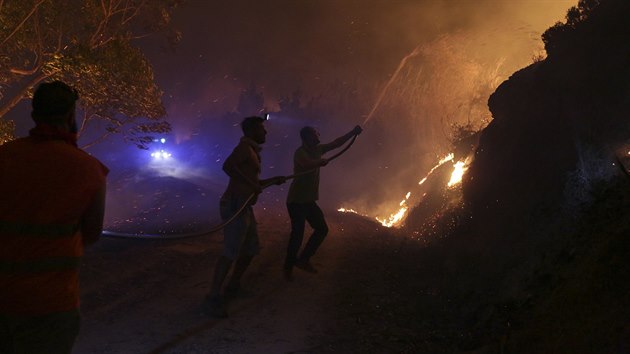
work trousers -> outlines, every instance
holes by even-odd
[[[291,222],[291,231],[287,251],[287,255],[285,261],[285,267],[291,267],[295,264],[296,260],[303,261],[308,261],[316,252],[328,233],[328,228],[322,211],[315,201],[304,203],[287,203],[287,207]],[[298,259],[297,255],[302,244],[306,221],[313,229],[313,231]]]

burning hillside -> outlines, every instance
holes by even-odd
[[[408,193],[390,218],[380,221],[404,222],[404,230],[417,239],[434,241],[430,251],[443,257],[434,266],[451,272],[458,297],[468,299],[459,311],[458,320],[466,323],[474,348],[490,353],[495,341],[502,352],[521,353],[546,352],[595,353],[627,353],[630,349],[628,279],[630,275],[628,251],[630,187],[627,168],[630,106],[630,72],[629,68],[630,2],[620,0],[582,1],[568,12],[567,21],[550,28],[543,36],[548,56],[516,72],[496,89],[488,103],[493,119],[483,130],[460,189],[448,189],[448,182],[454,171],[452,164],[437,165],[422,183],[426,191]],[[422,197],[410,204],[413,195]]]
[[[488,101],[493,119],[480,135],[479,144],[463,182],[464,211],[445,215],[457,224],[452,239],[442,241],[451,254],[444,262],[461,275],[477,281],[474,291],[481,301],[471,318],[486,311],[493,314],[483,326],[497,336],[497,328],[503,326],[504,350],[516,353],[549,352],[595,353],[628,352],[629,290],[625,280],[630,276],[630,266],[627,255],[629,184],[619,165],[625,157],[619,156],[620,146],[627,146],[630,130],[627,119],[630,114],[630,71],[627,65],[629,59],[630,3],[624,0],[584,1],[568,12],[566,23],[554,25],[543,36],[548,56],[515,73],[498,87]]]
[[[389,227],[398,227],[403,225],[410,209],[419,205],[424,205],[433,194],[444,195],[448,189],[454,191],[448,194],[456,194],[448,199],[461,199],[461,189],[458,188],[462,182],[462,178],[469,165],[470,157],[467,157],[463,160],[454,161],[454,154],[451,153],[443,158],[434,166],[429,171],[418,183],[412,191],[407,192],[399,204],[400,208],[388,215],[384,216],[377,216],[374,218],[384,226]],[[341,212],[350,212],[366,216],[360,212],[351,208],[346,208],[342,207],[337,210]],[[428,193],[432,195],[427,197]],[[425,185],[428,180],[430,182]]]

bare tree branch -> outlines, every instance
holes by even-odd
[[[97,47],[98,36],[104,35],[101,32],[106,26],[109,21],[110,16],[109,13],[105,12],[103,18],[99,24],[97,28],[92,35],[90,41],[89,40],[90,46],[91,47]]]
[[[83,111],[83,115],[81,125],[79,129],[78,130],[77,135],[80,136],[83,132],[87,126],[89,118],[88,111],[89,110],[85,109]]]
[[[63,36],[63,23],[60,22],[59,27],[60,25],[59,29],[57,41],[56,51],[58,51],[58,52],[62,50]]]
[[[126,24],[138,15],[139,11],[143,8],[146,2],[147,1],[142,1],[141,3],[136,6],[132,14],[125,18],[124,16],[123,19],[122,23],[125,24]],[[127,6],[127,9],[132,8],[129,6]]]
[[[95,119],[100,119],[108,121],[117,127],[121,127],[129,123],[131,119],[122,120],[122,121],[111,117],[98,115],[99,114],[92,113],[84,109],[82,122],[78,132],[79,137],[85,130],[89,122]],[[82,149],[86,149],[97,144],[101,142],[111,135],[118,131],[114,129],[108,129],[103,132],[100,136],[90,142],[86,144],[81,146]]]
[[[105,0],[101,0],[101,7],[103,11],[104,16],[106,16],[107,12],[107,9],[105,5]]]
[[[1,46],[5,44],[13,35],[15,35],[26,22],[36,11],[41,4],[47,0],[39,0],[39,2],[35,4],[32,10],[31,11],[20,23],[3,41],[0,45]]]
[[[86,149],[99,143],[106,139],[106,138],[112,134],[112,132],[110,131],[106,131],[106,132],[101,135],[101,136],[90,142],[86,144],[81,146],[80,148],[85,150]]]
[[[49,74],[42,74],[35,77],[30,81],[18,92],[14,95],[12,99],[7,102],[7,103],[0,106],[0,118],[2,117],[23,99],[26,97],[26,93],[33,87],[50,76]]]
[[[29,76],[35,74],[40,68],[39,63],[36,63],[34,67],[30,69],[10,68],[9,71],[14,74],[25,76]]]

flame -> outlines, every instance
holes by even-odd
[[[453,160],[455,154],[451,153],[449,154],[440,160],[439,160],[438,164],[433,167],[422,180],[418,183],[419,185],[423,184],[434,171],[442,165],[447,162]]]
[[[360,215],[363,215],[361,214],[355,210],[351,209],[343,208],[343,207],[338,209],[339,212],[348,213],[352,213]]]
[[[386,227],[393,227],[399,225],[406,215],[407,211],[409,210],[408,201],[412,193],[408,191],[403,200],[399,204],[400,208],[395,212],[384,218],[379,217],[375,217],[376,220]],[[453,164],[453,171],[446,187],[451,188],[461,183],[463,175],[468,168],[469,162],[468,158],[463,161],[458,161]],[[418,185],[422,185],[434,171],[445,163],[454,160],[454,154],[450,153],[441,159],[439,161],[419,182]],[[339,208],[337,211],[347,213],[353,213],[359,215],[368,216],[350,208]]]
[[[447,185],[448,187],[452,187],[460,183],[461,183],[463,175],[467,169],[468,167],[465,161],[459,161],[454,164],[454,169],[451,175],[451,177]]]
[[[381,219],[377,217],[375,219],[380,222],[383,226],[387,227],[391,227],[395,226],[402,220],[406,213],[409,207],[403,206],[399,211],[394,214],[390,215],[387,219]]]

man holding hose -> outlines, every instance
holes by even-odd
[[[302,144],[294,153],[294,171],[295,177],[290,186],[287,199],[287,207],[291,222],[291,230],[284,267],[285,278],[290,281],[293,279],[292,271],[294,266],[310,273],[318,272],[311,263],[310,258],[314,255],[328,233],[328,228],[322,211],[317,203],[319,184],[319,167],[327,165],[328,159],[321,157],[327,152],[340,147],[351,138],[358,135],[362,132],[362,128],[357,125],[351,131],[327,144],[320,144],[319,132],[315,128],[307,126],[299,130]],[[306,221],[313,228],[313,232],[298,258],[298,252],[302,244]]]
[[[279,176],[261,180],[259,178],[261,172],[260,145],[265,142],[267,132],[264,126],[264,118],[255,116],[245,118],[240,125],[244,135],[223,164],[223,170],[230,178],[227,188],[220,200],[220,213],[223,220],[229,220],[243,206],[247,204],[238,216],[224,228],[224,245],[223,252],[216,264],[211,290],[204,303],[204,312],[210,316],[222,318],[227,316],[225,305],[225,298],[235,295],[240,287],[240,279],[255,255],[259,253],[259,245],[256,222],[252,207],[256,202],[258,196],[266,186],[273,184],[283,184],[287,177]],[[221,292],[223,284],[231,268],[232,274],[223,295]]]

